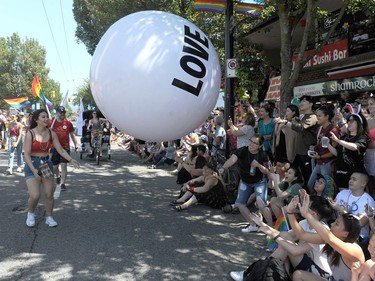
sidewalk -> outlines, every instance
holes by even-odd
[[[4,174],[6,167],[6,152],[0,151],[0,200],[1,206],[0,227],[0,280],[67,280],[71,281],[94,280],[103,281],[116,280],[230,280],[229,271],[244,269],[254,260],[268,255],[265,250],[266,240],[264,235],[256,233],[246,234],[241,233],[240,228],[244,225],[244,221],[240,215],[225,214],[221,211],[200,205],[183,212],[177,212],[167,205],[178,193],[178,187],[175,183],[175,177],[163,169],[149,170],[140,160],[137,155],[114,146],[111,159],[104,158],[98,167],[92,159],[84,158],[80,161],[82,165],[81,170],[73,170],[70,165],[66,192],[61,192],[61,196],[55,203],[54,216],[60,226],[50,229],[44,222],[44,209],[41,201],[37,210],[38,223],[35,228],[27,228],[25,224],[27,204],[27,192],[23,176],[16,173],[10,176]],[[77,153],[74,158],[80,159]]]

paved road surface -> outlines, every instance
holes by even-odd
[[[266,256],[265,247],[265,236],[257,233],[249,234],[242,234],[240,229],[244,222],[240,215],[225,214],[220,210],[216,210],[200,205],[183,212],[176,212],[167,205],[178,194],[178,187],[175,183],[175,176],[171,176],[168,170],[148,170],[135,155],[120,148],[114,148],[111,161],[106,159],[98,166],[90,159],[84,157],[80,171],[69,168],[68,188],[55,203],[54,217],[60,225],[55,228],[48,228],[44,221],[44,209],[41,201],[37,210],[37,224],[35,228],[27,228],[25,222],[27,203],[27,193],[22,174],[5,175],[7,156],[4,151],[0,151],[0,201],[1,205],[0,220],[0,280],[24,281],[55,280],[83,281],[90,280],[104,281],[125,280],[230,280],[229,271],[243,269],[255,259]]]

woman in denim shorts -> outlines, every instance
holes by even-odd
[[[53,166],[49,156],[52,145],[60,154],[63,157],[73,164],[75,168],[79,168],[79,163],[70,156],[61,146],[56,133],[48,128],[49,119],[47,111],[44,108],[33,112],[29,130],[26,134],[24,148],[24,159],[26,164],[24,169],[26,182],[29,196],[28,203],[28,212],[26,222],[26,224],[29,228],[35,226],[35,213],[34,213],[39,201],[42,184],[45,198],[46,220],[46,224],[51,227],[58,226],[57,222],[53,219],[52,214],[54,202],[53,196],[54,188]]]

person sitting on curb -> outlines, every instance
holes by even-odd
[[[170,205],[174,206],[174,210],[180,211],[185,210],[196,203],[201,203],[217,209],[221,208],[225,205],[226,201],[226,195],[223,184],[219,179],[217,174],[214,169],[214,167],[211,163],[207,163],[203,168],[203,175],[199,177],[193,179],[184,184],[182,188],[182,192],[185,192],[183,196],[178,199],[171,202]],[[193,185],[199,183],[203,183],[203,186],[197,187]]]
[[[292,230],[288,232],[281,232],[271,227],[263,222],[261,217],[254,213],[251,216],[254,222],[261,228],[258,229],[277,241],[278,247],[270,256],[283,261],[287,267],[291,263],[295,270],[301,270],[311,272],[324,278],[328,278],[332,272],[328,263],[326,254],[321,253],[324,246],[324,241],[308,223],[305,219],[299,222],[293,214],[295,213],[299,202],[299,197],[297,194],[291,201],[287,207],[287,211],[290,216],[290,222]],[[315,218],[323,223],[328,230],[329,226],[324,221],[332,216],[332,209],[328,201],[324,198],[317,196],[311,196],[310,210],[312,211]],[[229,274],[235,281],[243,280],[244,271],[234,271]]]
[[[359,262],[355,263],[352,268],[351,273],[352,271],[352,277],[351,281],[369,281],[374,280],[375,272],[375,234],[373,234],[369,242],[368,248],[367,248],[370,254],[371,258],[367,260],[364,264]]]
[[[270,198],[270,205],[272,212],[276,218],[280,215],[281,209],[285,207],[290,201],[294,196],[299,194],[299,190],[303,188],[303,184],[302,173],[298,167],[290,167],[286,172],[284,180],[278,184],[276,184],[276,174],[270,173],[268,174],[270,184],[270,188],[274,190],[276,196]],[[267,211],[264,213],[268,215]],[[266,220],[269,222],[269,219]]]
[[[260,201],[266,202],[267,198],[267,187],[265,175],[269,173],[268,166],[269,159],[262,149],[264,137],[256,133],[250,140],[249,146],[240,148],[234,151],[232,155],[223,165],[223,166],[217,171],[222,174],[224,170],[238,163],[241,180],[238,189],[238,193],[236,201],[232,208],[237,207],[243,216],[249,223],[249,225],[241,230],[246,233],[251,232],[256,232],[258,228],[252,221],[250,217],[250,212],[247,206],[248,200],[252,193],[256,192],[256,198]]]
[[[332,276],[330,280],[349,280],[351,273],[351,269],[356,262],[363,263],[365,260],[363,252],[360,246],[356,242],[358,239],[361,228],[359,220],[351,214],[345,213],[338,217],[331,225],[330,230],[323,224],[313,215],[313,211],[309,208],[310,204],[310,196],[306,194],[300,206],[300,214],[306,219],[308,223],[319,235],[326,243],[322,252],[326,254],[332,271]],[[296,281],[309,280],[313,281],[318,280],[325,280],[308,271],[297,270],[293,274],[293,280]],[[288,217],[295,214],[288,215]]]
[[[368,180],[368,176],[366,172],[361,170],[358,170],[353,172],[350,178],[349,183],[349,189],[345,189],[339,192],[336,197],[335,201],[330,200],[332,208],[337,211],[338,214],[343,213],[350,213],[354,215],[359,218],[361,229],[359,239],[360,244],[363,248],[364,252],[366,252],[367,244],[369,240],[370,235],[369,228],[369,219],[366,213],[366,205],[372,207],[370,208],[375,208],[375,201],[365,190],[367,186]]]

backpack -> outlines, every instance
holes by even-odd
[[[272,257],[268,257],[265,259],[261,259],[251,264],[244,273],[244,281],[292,281],[284,265],[284,262],[278,259]]]

